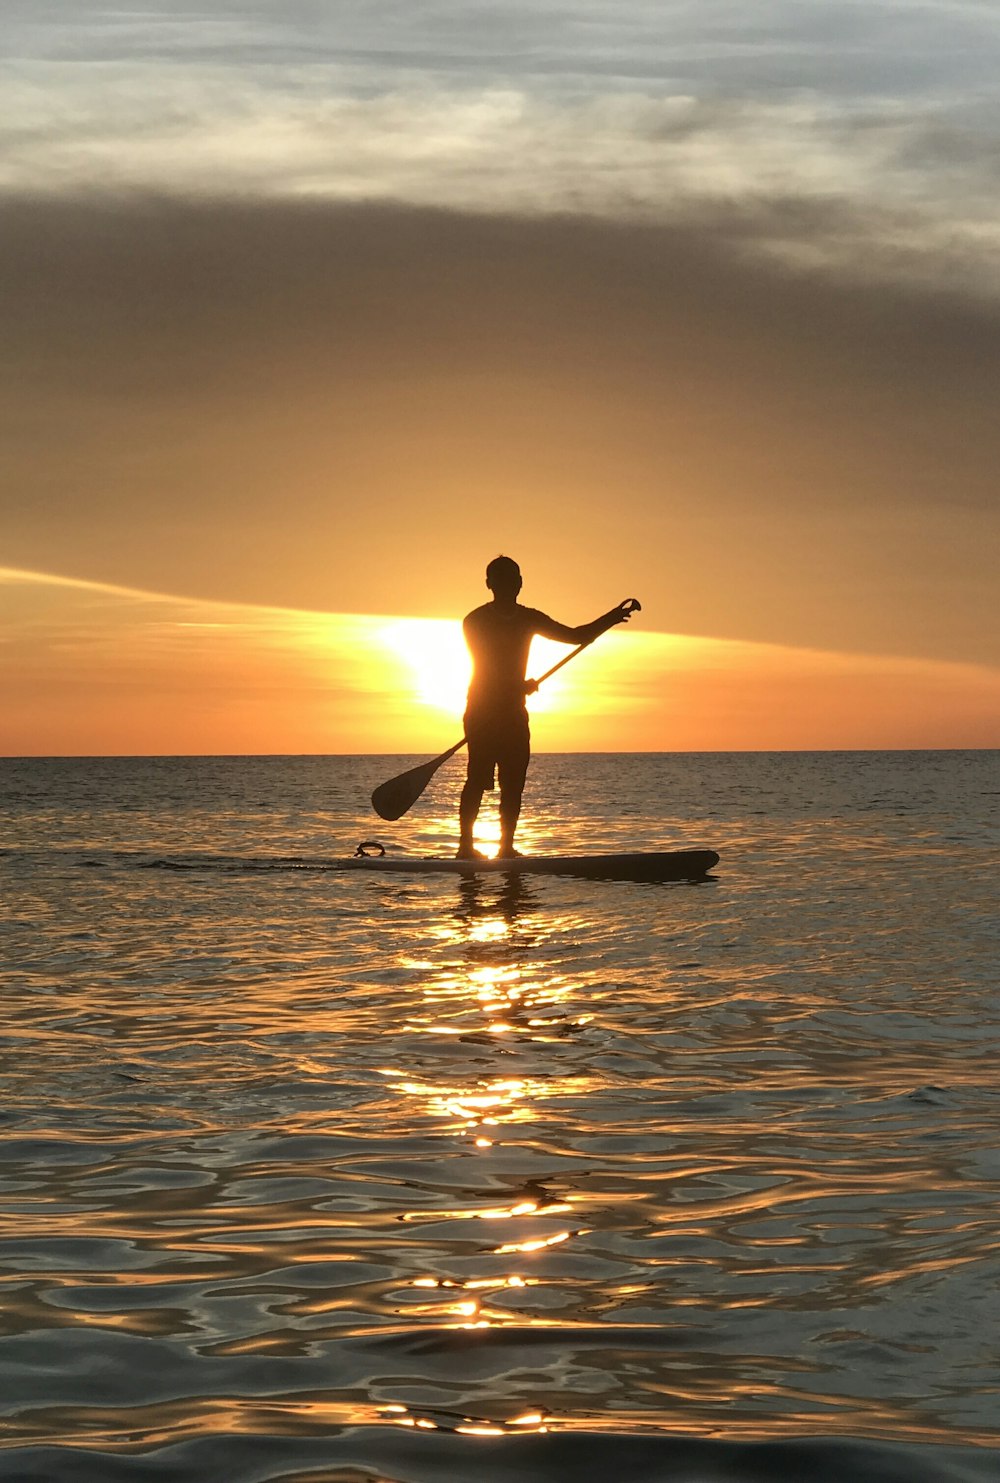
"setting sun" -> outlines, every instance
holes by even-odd
[[[387,620],[377,629],[376,642],[392,657],[403,661],[410,675],[412,700],[453,716],[462,716],[472,667],[459,622],[445,620],[400,618]],[[571,651],[566,645],[535,637],[531,647],[529,675],[537,678]],[[557,708],[561,690],[565,691],[566,680],[562,673],[529,699],[531,712],[540,713]]]
[[[459,624],[445,620],[403,618],[387,621],[378,632],[378,640],[393,655],[404,660],[411,676],[413,699],[454,716],[462,715],[471,671],[470,659]]]

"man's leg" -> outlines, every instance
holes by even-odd
[[[530,744],[526,718],[522,733],[511,747],[508,755],[501,760],[499,766],[501,840],[499,851],[500,857],[511,857],[517,854],[514,845],[514,837],[519,819],[530,753]]]
[[[499,852],[500,857],[512,857],[517,853],[514,847],[514,837],[520,813],[523,794],[524,781],[523,774],[519,781],[500,781],[500,806],[501,838]]]
[[[459,818],[460,822],[460,840],[457,858],[475,858],[478,854],[474,847],[473,834],[475,824],[481,805],[484,789],[478,786],[474,780],[467,779],[460,798]]]
[[[475,849],[473,839],[474,829],[485,791],[494,789],[495,743],[489,727],[479,718],[467,711],[464,720],[468,747],[466,780],[461,794],[459,807],[460,839],[457,857],[469,859],[482,858],[481,853]]]

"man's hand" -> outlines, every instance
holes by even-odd
[[[619,604],[617,622],[628,622],[633,613],[641,611],[641,605],[638,599],[634,598],[629,598]]]
[[[525,694],[535,694],[539,688],[538,681],[533,679],[529,679],[524,682],[524,690]]]

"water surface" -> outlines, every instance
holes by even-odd
[[[18,1479],[396,1479],[619,1477],[980,1479],[1000,1477],[1000,1008],[997,993],[1000,770],[996,753],[537,757],[521,845],[536,852],[711,846],[723,856],[713,879],[697,885],[340,875],[328,867],[364,837],[419,854],[453,848],[458,763],[403,822],[386,826],[365,810],[368,791],[407,759],[356,758],[7,761],[0,764],[4,909],[0,1425]]]

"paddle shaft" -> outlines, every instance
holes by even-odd
[[[596,640],[590,640],[581,644],[564,656],[555,664],[535,681],[534,686],[536,687],[555,673],[593,643]]]

